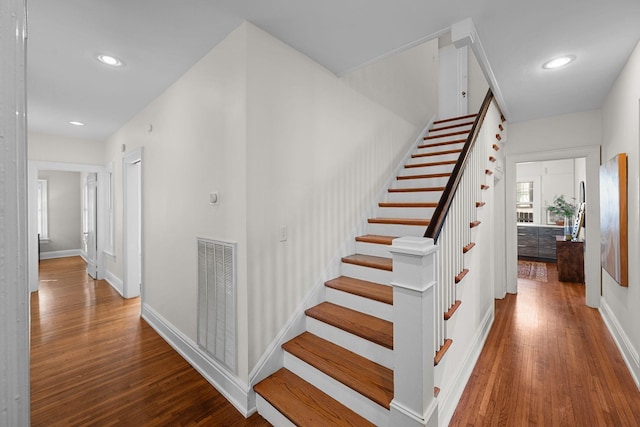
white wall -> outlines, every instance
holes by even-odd
[[[33,132],[29,132],[28,137],[28,155],[30,161],[62,162],[67,163],[102,165],[104,164],[104,155],[103,142],[99,141],[82,139],[77,139],[47,134]]]
[[[603,284],[602,308],[609,325],[634,375],[637,384],[640,377],[640,311],[640,269],[637,261],[640,256],[639,240],[640,230],[640,200],[638,183],[640,179],[638,169],[640,165],[639,152],[640,104],[640,45],[638,45],[608,95],[602,111],[602,138],[603,144],[602,157],[603,163],[619,153],[628,153],[628,229],[629,287],[620,287],[603,268],[602,270]]]
[[[114,161],[116,254],[108,259],[108,270],[115,276],[122,277],[122,146],[127,152],[143,146],[143,249],[144,257],[143,312],[145,307],[184,342],[196,342],[197,326],[196,236],[234,241],[238,243],[238,380],[248,386],[248,375],[287,321],[314,287],[330,277],[323,273],[342,253],[339,249],[352,240],[355,229],[391,172],[435,112],[435,97],[423,80],[435,79],[435,69],[424,65],[419,73],[411,74],[419,94],[405,101],[412,106],[421,97],[421,122],[417,125],[390,110],[414,114],[393,91],[361,94],[354,86],[367,93],[374,82],[391,87],[398,83],[390,71],[398,68],[394,61],[341,78],[247,22],[237,29],[140,113],[106,141],[103,163]],[[414,63],[431,56],[426,45],[400,57]],[[220,205],[210,207],[208,195],[212,190],[220,193]],[[280,226],[288,227],[288,241],[279,242]]]
[[[290,316],[313,287],[337,274],[336,260],[352,251],[355,227],[372,205],[376,195],[422,129],[437,111],[436,65],[430,60],[437,52],[437,43],[429,43],[355,72],[340,79],[305,56],[253,26],[248,25],[248,76],[247,181],[249,332],[249,365],[254,366]],[[404,64],[416,64],[419,74],[409,70],[402,73],[403,96],[381,90],[371,95],[372,86],[394,87],[398,82],[394,72]],[[287,242],[280,242],[278,234],[281,226],[288,227]],[[420,114],[407,114],[415,105]],[[405,98],[411,86],[417,92]],[[417,99],[428,103],[417,108]]]
[[[77,250],[81,249],[81,233],[82,229],[81,218],[81,181],[79,172],[49,171],[39,171],[38,178],[47,180],[48,202],[48,216],[49,242],[41,242],[41,252]]]
[[[478,112],[487,93],[489,86],[478,61],[472,49],[468,49],[468,111],[470,114]]]

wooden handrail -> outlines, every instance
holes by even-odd
[[[462,177],[467,162],[470,156],[471,148],[475,142],[479,134],[480,129],[490,105],[494,97],[490,88],[487,93],[465,143],[447,184],[425,233],[424,237],[432,238],[437,242],[452,202]]]

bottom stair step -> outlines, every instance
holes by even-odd
[[[254,386],[254,390],[290,421],[299,426],[322,426],[326,425],[345,426],[373,426],[373,424],[321,391],[286,369],[283,368]]]

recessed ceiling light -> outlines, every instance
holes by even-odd
[[[77,121],[70,121],[69,124],[76,126],[84,126],[85,124],[85,123]]]
[[[97,59],[103,64],[115,67],[119,67],[124,65],[122,61],[119,59],[115,57],[108,55],[100,54],[102,55],[98,55]]]
[[[554,69],[562,67],[567,65],[575,60],[575,56],[571,55],[569,56],[564,56],[556,58],[553,59],[545,63],[543,66],[544,69]]]

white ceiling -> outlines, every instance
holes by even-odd
[[[467,17],[472,18],[504,102],[509,121],[521,121],[566,113],[600,108],[610,88],[640,37],[640,0],[540,0],[536,1],[490,0],[64,0],[28,0],[29,37],[27,66],[29,127],[33,131],[99,140],[105,139],[156,97],[243,21],[247,20],[309,56],[338,75],[416,42],[428,39]],[[542,62],[561,54],[576,54],[577,60],[565,69],[550,71],[541,69]],[[110,70],[94,60],[97,53],[110,53],[123,59],[126,67]],[[67,124],[71,120],[83,121],[87,126],[75,127]]]

